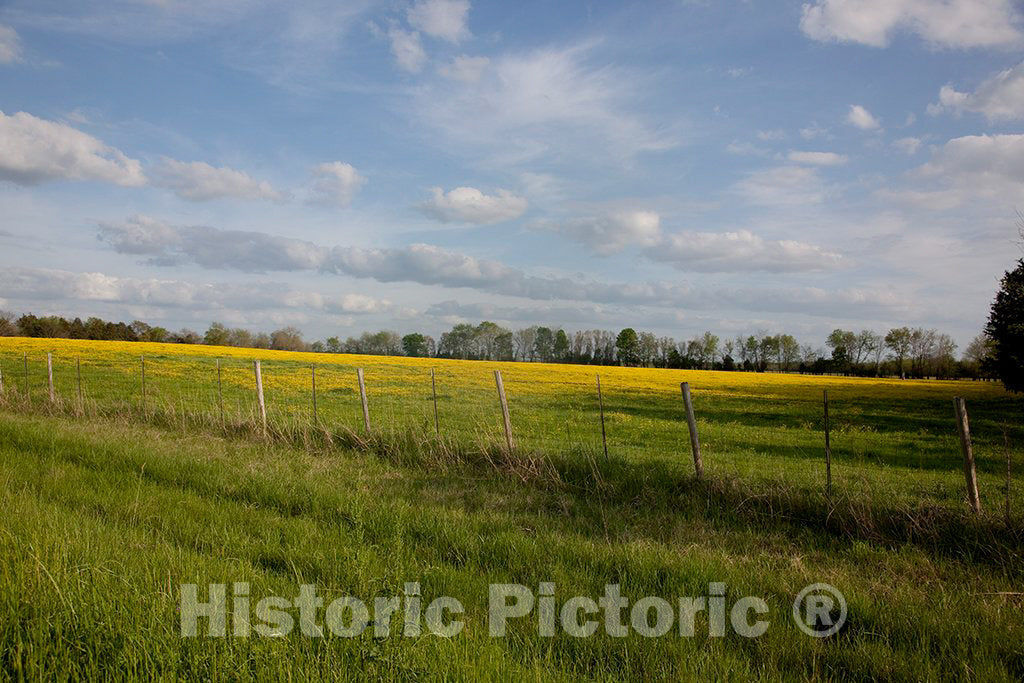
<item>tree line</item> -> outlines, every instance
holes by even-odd
[[[733,371],[825,373],[870,376],[930,377],[993,377],[990,340],[984,333],[971,342],[959,360],[955,355],[957,346],[950,336],[933,329],[901,327],[882,332],[835,329],[825,340],[825,348],[799,343],[793,335],[760,333],[723,338],[709,331],[683,341],[626,327],[618,332],[596,329],[568,332],[559,327],[531,326],[511,330],[489,321],[457,324],[437,339],[418,332],[406,334],[385,330],[344,338],[333,336],[321,341],[307,342],[296,327],[283,327],[267,334],[213,322],[202,335],[188,328],[174,332],[136,320],[130,323],[106,321],[96,317],[67,319],[59,316],[14,315],[0,312],[0,336],[54,337],[58,338],[165,342],[300,351],[504,361],[565,363]]]

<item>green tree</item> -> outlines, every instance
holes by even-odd
[[[911,347],[913,332],[907,327],[893,328],[887,333],[884,339],[885,346],[892,351],[892,356],[897,362],[901,380],[905,378],[905,360],[910,351]]]
[[[539,327],[536,332],[536,336],[534,344],[535,355],[543,362],[549,362],[552,360],[554,351],[554,333],[550,328],[544,327]]]
[[[1020,259],[1015,270],[1005,272],[1001,284],[991,307],[986,333],[991,341],[991,368],[1007,389],[1016,392],[1024,391],[1024,259]]]
[[[406,356],[417,357],[425,357],[427,353],[426,337],[422,334],[418,333],[411,333],[402,337],[401,343],[404,352]]]
[[[563,329],[558,329],[555,334],[553,345],[553,355],[555,361],[563,362],[569,359],[570,344],[568,336]]]
[[[632,366],[637,364],[639,360],[639,339],[636,331],[632,328],[624,328],[617,336],[615,344],[618,354],[619,363],[624,366]]]
[[[217,322],[213,322],[204,334],[203,343],[207,345],[224,346],[229,345],[230,331],[221,323]]]
[[[270,336],[270,348],[275,350],[298,351],[305,351],[306,345],[302,338],[301,331],[294,327],[290,326],[273,331]]]

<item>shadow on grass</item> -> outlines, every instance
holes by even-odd
[[[232,439],[285,444],[327,456],[339,448],[372,453],[388,463],[414,471],[420,482],[396,484],[395,496],[401,487],[450,487],[453,478],[468,475],[514,491],[549,508],[552,516],[569,517],[575,533],[604,538],[607,534],[606,515],[630,517],[643,512],[719,525],[724,529],[780,531],[791,535],[813,533],[821,542],[866,540],[889,548],[909,544],[933,554],[996,566],[1009,575],[1024,575],[1024,528],[1018,523],[1008,526],[997,513],[972,514],[965,506],[960,509],[924,502],[914,504],[839,493],[830,498],[821,491],[776,480],[745,480],[724,474],[698,480],[680,464],[654,460],[640,465],[614,456],[606,460],[588,448],[553,454],[509,449],[482,440],[474,445],[436,438],[428,429],[362,434],[348,430],[270,427],[265,434],[260,426],[245,422],[222,424],[211,416],[194,415],[189,417],[153,410],[143,421],[166,429],[214,432]],[[353,524],[338,507],[330,509],[314,499],[295,495],[294,490],[274,485],[228,489],[200,474],[183,478],[178,470],[146,469],[141,476],[158,483],[180,487],[196,493],[271,508],[286,516],[311,515],[342,524]],[[113,448],[99,461],[94,443],[85,454],[83,439],[54,437],[64,459],[89,468],[109,467],[125,456]],[[13,412],[38,413],[38,408],[8,403]],[[47,407],[50,414],[66,414],[66,408],[58,404]],[[795,446],[790,456],[807,457]],[[571,513],[566,512],[565,498],[571,503]],[[139,415],[132,415],[130,423],[140,422]]]

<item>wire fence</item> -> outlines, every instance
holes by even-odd
[[[319,429],[398,436],[412,434],[487,447],[507,443],[494,369],[500,370],[509,412],[512,442],[518,451],[595,458],[609,457],[655,471],[657,466],[693,471],[690,440],[678,379],[691,382],[703,463],[709,475],[778,481],[824,491],[826,484],[822,382],[786,387],[775,379],[747,389],[739,373],[718,373],[564,366],[325,355],[308,360],[279,354],[259,359],[267,429],[276,432]],[[136,355],[126,351],[96,353],[26,352],[0,347],[0,376],[3,400],[85,416],[156,417],[183,425],[263,429],[254,361],[234,350],[230,355],[187,355],[176,349]],[[831,480],[835,489],[850,495],[962,507],[966,496],[960,443],[947,387],[885,398],[872,384],[849,383],[830,391]],[[1021,401],[979,393],[972,403],[979,408],[975,427],[981,497],[999,508],[1003,497],[1019,510],[1022,496],[1006,473],[1010,460],[1021,461]],[[363,370],[365,393],[361,392],[358,371]],[[362,407],[365,394],[368,424]]]

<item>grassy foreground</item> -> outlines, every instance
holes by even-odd
[[[776,479],[745,481],[720,473],[702,483],[654,462],[642,469],[624,457],[603,463],[565,456],[531,464],[489,457],[445,459],[368,442],[362,450],[310,446],[298,449],[245,436],[228,438],[192,429],[157,428],[120,420],[44,416],[8,409],[0,414],[0,676],[12,679],[170,677],[211,679],[324,678],[545,680],[722,678],[1010,680],[1024,678],[1024,540],[1020,530],[958,512],[841,498],[832,505]],[[300,583],[313,583],[326,601],[349,594],[364,600],[399,595],[408,581],[419,581],[424,601],[447,594],[465,605],[464,630],[456,637],[306,637],[180,638],[178,610],[181,584],[249,582],[251,596],[294,596]],[[606,583],[620,583],[624,596],[706,596],[709,582],[726,582],[729,602],[742,595],[760,596],[768,603],[770,628],[759,638],[709,637],[706,614],[697,614],[695,636],[609,637],[538,636],[536,616],[516,620],[507,638],[490,638],[487,629],[488,583],[521,583],[533,589],[554,581],[558,603],[573,595],[600,597]],[[793,599],[805,584],[827,582],[842,590],[850,606],[847,627],[832,639],[814,640],[795,629],[790,614]]]

